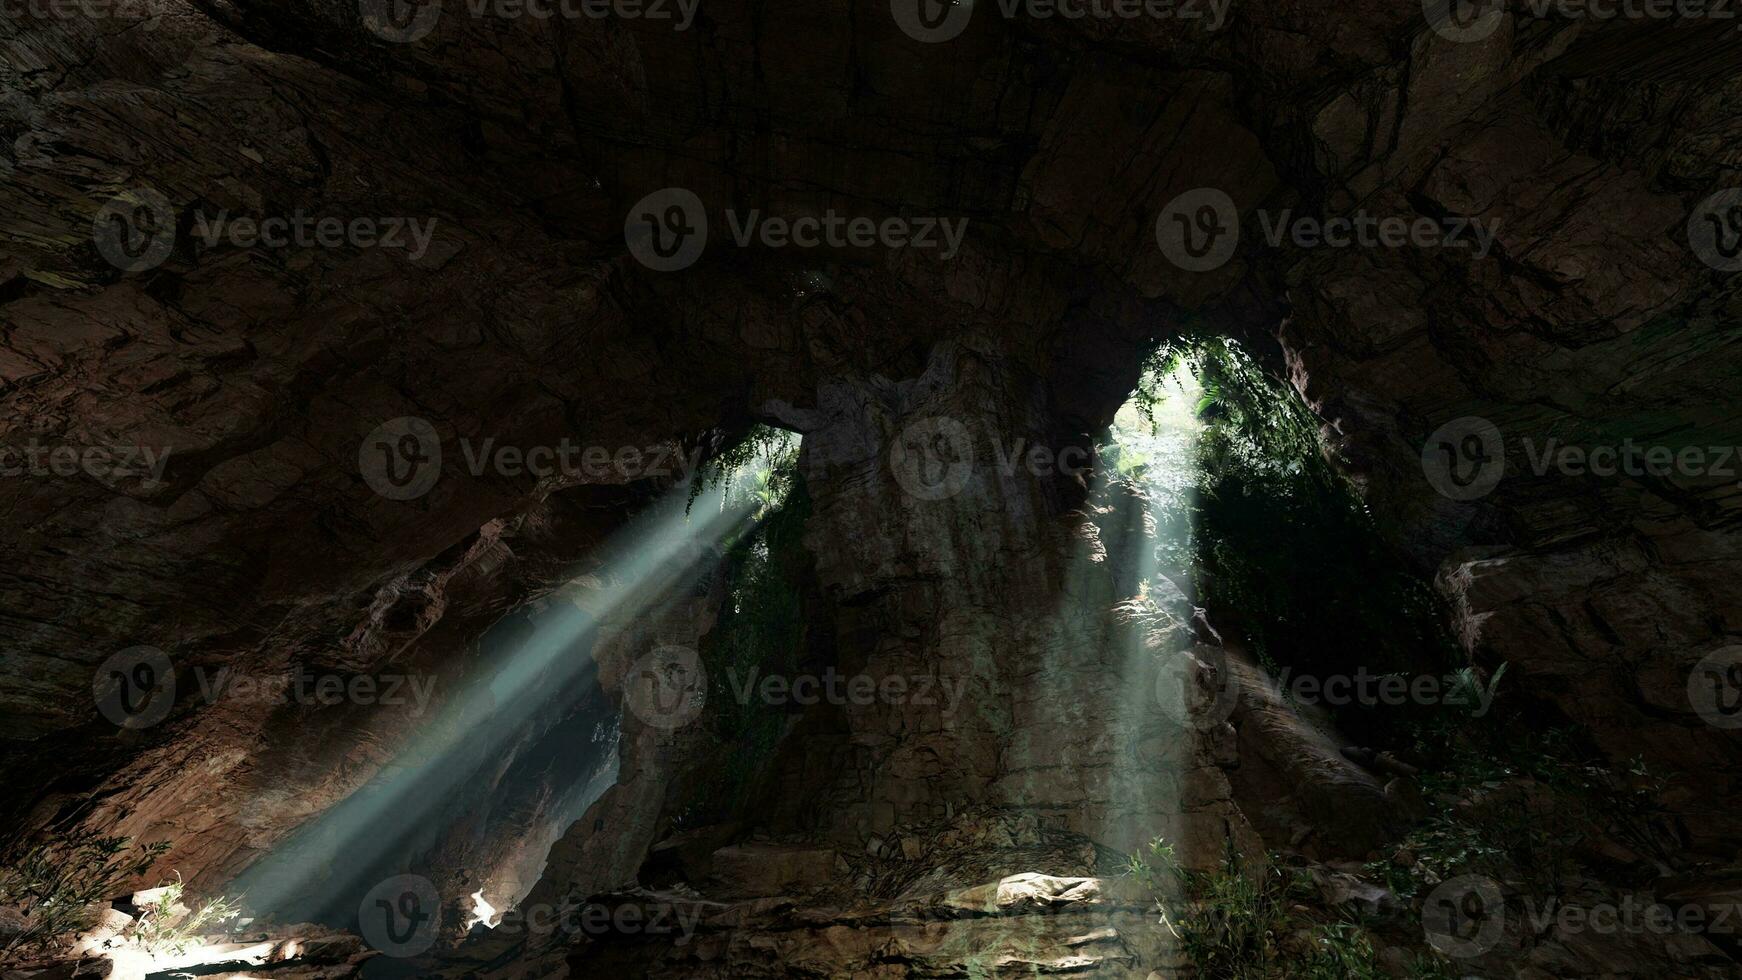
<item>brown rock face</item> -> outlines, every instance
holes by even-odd
[[[493,4],[424,6],[389,24],[371,4],[155,1],[79,17],[35,9],[0,19],[0,448],[0,518],[10,549],[0,580],[0,729],[8,837],[76,827],[173,843],[166,860],[197,890],[220,890],[271,849],[369,784],[420,731],[420,716],[368,706],[214,699],[201,680],[405,673],[432,681],[436,711],[498,665],[485,631],[582,576],[613,573],[589,557],[678,480],[621,449],[718,447],[758,420],[803,432],[819,638],[844,676],[904,677],[908,695],[794,713],[753,828],[711,864],[736,901],[682,961],[699,972],[931,963],[937,972],[1156,969],[1170,956],[1131,939],[1143,910],[1075,882],[1100,876],[1094,845],[1125,850],[1164,832],[1202,854],[1229,834],[1253,852],[1273,827],[1239,807],[1240,784],[1383,827],[1385,794],[1246,690],[1233,721],[1184,738],[1131,708],[1130,661],[1148,655],[1106,611],[1121,599],[1082,486],[1059,470],[1125,399],[1153,342],[1190,328],[1231,333],[1279,355],[1396,541],[1451,602],[1467,652],[1608,752],[1675,772],[1667,795],[1686,845],[1719,865],[1733,860],[1742,747],[1688,684],[1711,678],[1717,705],[1736,693],[1709,658],[1742,637],[1737,297],[1720,191],[1733,186],[1740,54],[1721,23],[1620,23],[1504,11],[1478,37],[1426,23],[1414,4],[1238,2],[1209,21],[1039,18],[976,4],[953,39],[920,41],[896,3],[704,4],[683,19],[504,16]],[[451,857],[430,871],[448,900],[483,883],[548,903],[625,887],[673,824],[697,738],[622,722],[618,776],[537,868],[591,758],[551,761],[596,697],[618,697],[633,643],[701,643],[724,601],[704,583],[566,654],[598,663],[598,687],[559,685],[453,801],[453,819],[392,858]],[[176,695],[153,725],[117,728],[90,694],[112,657],[141,646],[163,651]],[[693,193],[710,232],[698,260],[669,272],[635,258],[648,195],[674,186]],[[1220,262],[1183,261],[1163,245],[1180,200],[1214,188],[1240,224]],[[1331,248],[1294,219],[1366,216],[1430,229],[1432,241]],[[782,242],[767,221],[908,221],[906,240]],[[943,846],[974,872],[917,885],[891,861],[954,832]],[[829,851],[882,903],[865,923],[813,877]],[[569,443],[605,450],[611,465],[540,474],[527,450]],[[964,911],[941,896],[1005,884],[1030,898]],[[403,446],[441,452],[429,486],[399,480]],[[1186,682],[1225,690],[1217,666],[1193,655]],[[1053,463],[1043,475],[1009,460],[1038,445]],[[648,965],[647,949],[611,949],[598,962]]]

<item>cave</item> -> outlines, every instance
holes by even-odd
[[[1742,176],[1742,45],[1727,4],[1453,0],[829,0],[808,4],[686,0],[15,0],[0,6],[4,185],[0,192],[0,656],[0,980],[666,977],[1720,978],[1742,976],[1742,348]]]

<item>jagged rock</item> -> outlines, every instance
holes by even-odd
[[[732,897],[765,896],[807,891],[828,883],[836,873],[837,852],[828,848],[748,843],[722,848],[713,852],[710,871],[712,880],[718,883],[718,894]]]

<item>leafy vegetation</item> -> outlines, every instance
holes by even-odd
[[[78,833],[52,843],[34,845],[12,856],[0,870],[0,903],[19,906],[27,927],[9,943],[5,950],[51,947],[95,924],[98,910],[125,887],[127,882],[145,873],[170,846],[167,841],[130,848],[131,838]]]
[[[176,881],[163,887],[157,900],[142,909],[139,917],[129,931],[129,936],[154,955],[180,955],[200,936],[236,918],[242,910],[236,902],[221,896],[205,900],[192,907],[183,905],[184,887],[178,873]]]
[[[788,723],[786,712],[757,698],[741,699],[736,688],[771,673],[791,674],[796,668],[804,633],[801,582],[808,560],[800,540],[811,506],[797,464],[797,442],[762,451],[763,466],[739,476],[740,492],[755,493],[762,506],[751,531],[730,545],[724,560],[727,596],[719,621],[702,644],[702,657],[709,678],[708,715],[718,741],[727,753],[700,795],[709,811],[688,813],[686,821],[700,823],[726,818],[744,805]]]
[[[1347,919],[1319,924],[1296,915],[1290,907],[1313,892],[1309,881],[1284,869],[1274,857],[1263,869],[1247,870],[1229,839],[1221,867],[1211,872],[1192,871],[1179,863],[1172,845],[1159,837],[1150,842],[1148,855],[1131,858],[1129,873],[1153,895],[1162,922],[1197,969],[1206,977],[1248,980],[1303,977],[1312,980],[1376,980],[1382,976],[1370,936],[1361,923]]]
[[[1317,418],[1290,385],[1265,370],[1239,343],[1224,337],[1175,341],[1151,356],[1133,400],[1136,418],[1122,418],[1102,455],[1146,497],[1156,524],[1157,566],[1211,612],[1214,621],[1243,633],[1262,664],[1322,675],[1349,671],[1357,663],[1374,674],[1450,671],[1465,665],[1446,628],[1443,606],[1429,585],[1407,567],[1349,480],[1340,473],[1321,438]],[[1342,720],[1349,733],[1363,739],[1399,734],[1406,716],[1420,715],[1418,705],[1402,713],[1379,705],[1353,705]],[[1190,405],[1189,427],[1169,416]]]
[[[689,502],[691,506],[704,491],[725,487],[724,503],[729,503],[740,494],[748,494],[758,501],[761,514],[775,509],[792,490],[797,473],[797,463],[800,441],[792,432],[757,423],[739,440],[720,449],[705,460],[700,471],[689,487]]]
[[[1421,781],[1431,814],[1400,844],[1399,853],[1409,856],[1404,864],[1394,858],[1371,863],[1367,870],[1406,900],[1435,882],[1461,874],[1478,874],[1512,882],[1539,895],[1556,895],[1576,865],[1575,849],[1593,834],[1610,835],[1645,856],[1667,861],[1678,845],[1658,801],[1668,781],[1665,774],[1651,772],[1641,759],[1618,771],[1604,762],[1595,748],[1582,744],[1567,727],[1536,732],[1504,720],[1480,726],[1422,725],[1415,752],[1431,764]],[[1472,805],[1486,796],[1492,797],[1486,805]]]

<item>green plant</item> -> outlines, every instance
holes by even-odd
[[[1225,631],[1241,633],[1255,659],[1275,671],[1286,667],[1298,674],[1345,674],[1356,664],[1375,674],[1439,672],[1463,666],[1464,656],[1447,629],[1444,605],[1428,583],[1407,566],[1320,435],[1320,421],[1294,388],[1236,341],[1219,337],[1190,337],[1170,342],[1151,356],[1127,412],[1114,425],[1102,458],[1142,499],[1154,528],[1155,568],[1172,579]],[[1424,708],[1355,703],[1338,710],[1343,731],[1364,744],[1397,742]]]
[[[1472,718],[1482,711],[1484,705],[1490,705],[1498,695],[1499,686],[1509,667],[1510,663],[1502,663],[1484,685],[1475,666],[1465,666],[1457,669],[1452,675],[1452,682],[1444,702],[1449,705],[1464,708]]]
[[[719,619],[700,647],[710,682],[707,717],[724,755],[708,776],[686,821],[701,823],[726,818],[745,804],[785,730],[788,717],[783,709],[754,697],[740,698],[738,689],[772,673],[789,674],[795,670],[804,635],[802,578],[809,560],[801,539],[810,501],[797,470],[797,452],[777,454],[767,476],[755,485],[769,494],[768,507],[749,532],[729,545],[724,561],[726,597]]]
[[[128,934],[154,955],[181,954],[200,935],[237,917],[242,912],[237,902],[221,896],[208,899],[191,908],[182,904],[184,886],[178,872],[176,881],[162,887],[157,900],[141,909],[141,913]]]
[[[1147,854],[1128,858],[1127,873],[1152,894],[1160,921],[1203,976],[1224,980],[1275,980],[1302,977],[1312,980],[1377,980],[1384,975],[1378,966],[1371,936],[1360,922],[1350,918],[1318,923],[1290,911],[1291,906],[1311,899],[1315,891],[1309,879],[1286,869],[1275,854],[1263,868],[1247,868],[1229,838],[1219,868],[1198,872],[1182,866],[1171,844],[1159,837],[1150,842]]]
[[[80,831],[54,842],[36,844],[14,855],[0,870],[0,901],[19,906],[27,927],[7,945],[6,950],[55,947],[75,933],[94,925],[97,906],[123,892],[128,881],[145,873],[170,846],[166,841],[129,849],[130,837],[106,837]]]
[[[1291,975],[1309,980],[1379,980],[1387,975],[1379,968],[1370,935],[1358,922],[1346,919],[1319,925],[1314,929],[1311,940],[1311,950]]]
[[[1154,894],[1161,921],[1179,943],[1181,949],[1206,976],[1233,978],[1263,978],[1281,965],[1280,942],[1289,924],[1283,900],[1285,885],[1281,872],[1272,864],[1252,874],[1246,873],[1231,839],[1227,842],[1222,867],[1214,872],[1197,872],[1182,866],[1169,843],[1159,838],[1150,843],[1148,860],[1134,859],[1129,871]]]
[[[1574,852],[1579,843],[1594,832],[1615,835],[1644,855],[1666,858],[1674,848],[1668,831],[1661,829],[1659,798],[1668,780],[1637,759],[1619,769],[1606,764],[1597,749],[1582,743],[1568,727],[1536,732],[1505,724],[1456,724],[1442,718],[1418,732],[1417,751],[1433,767],[1420,779],[1431,811],[1401,844],[1412,860],[1406,867],[1388,859],[1367,866],[1405,900],[1429,883],[1463,873],[1476,873],[1517,882],[1541,894],[1556,894],[1574,865]],[[1512,794],[1482,807],[1457,803],[1503,787]],[[1496,685],[1504,670],[1496,672],[1489,686]]]
[[[800,441],[792,432],[756,423],[735,443],[717,449],[703,461],[700,474],[690,483],[688,504],[692,506],[697,498],[706,490],[725,487],[724,501],[729,503],[740,494],[747,494],[759,503],[757,517],[778,508],[792,488],[796,473]]]
[[[1453,971],[1452,966],[1441,956],[1434,954],[1418,954],[1410,959],[1408,976],[1409,980],[1459,980],[1459,974]]]

